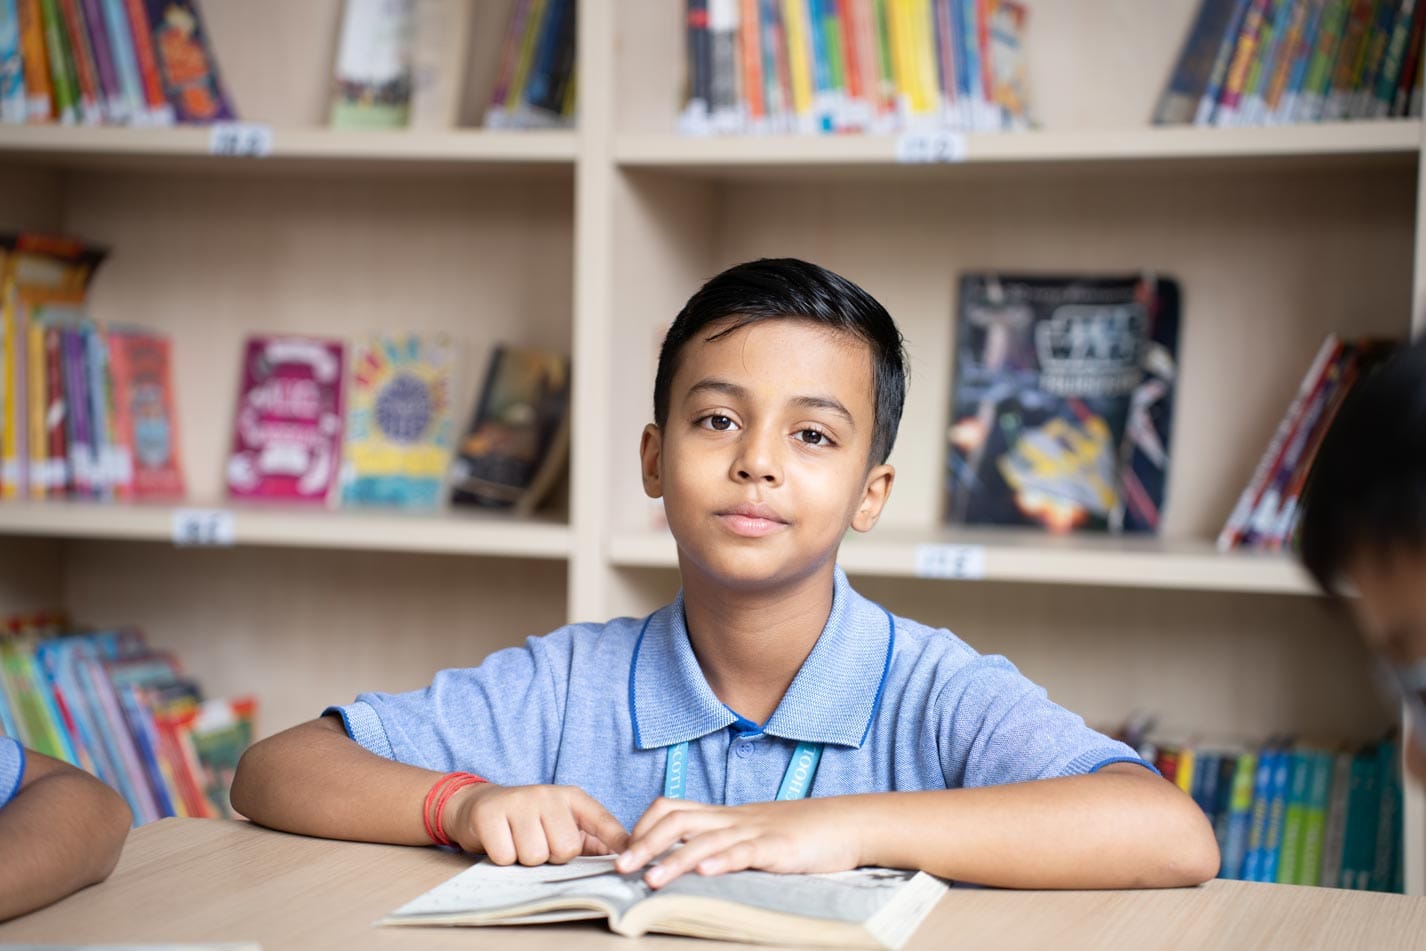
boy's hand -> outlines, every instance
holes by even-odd
[[[851,870],[861,865],[862,845],[846,799],[833,798],[761,803],[731,807],[662,798],[657,799],[634,827],[627,848],[615,864],[620,872],[629,872],[644,866],[680,842],[684,844],[666,856],[644,876],[648,885],[658,889],[689,870],[710,876],[749,868],[781,873],[813,873]]]
[[[541,785],[508,787],[485,783],[460,789],[447,804],[443,825],[448,836],[468,852],[483,853],[496,865],[520,864],[530,866],[548,863],[563,864],[580,855],[605,855],[625,849],[629,833],[605,807],[581,789],[571,786]]]

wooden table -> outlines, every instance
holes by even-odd
[[[371,922],[463,869],[471,860],[436,850],[334,842],[272,832],[243,822],[169,818],[134,831],[112,878],[58,904],[0,926],[0,943],[258,942],[265,951],[449,948],[613,949],[676,948],[685,951],[729,946],[654,936],[631,942],[594,923],[490,929],[377,929]],[[1216,881],[1197,889],[1129,892],[1018,892],[954,888],[915,935],[908,949],[1164,949],[1426,949],[1426,899],[1303,887]]]

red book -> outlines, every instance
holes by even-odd
[[[115,494],[119,499],[152,500],[180,500],[184,494],[184,482],[179,453],[178,429],[171,377],[170,347],[167,338],[149,333],[116,331],[109,335],[110,361],[113,389],[115,442],[122,459],[127,456],[115,485]]]
[[[154,48],[152,31],[144,0],[125,0],[126,7],[145,98],[149,113],[149,123],[167,125],[173,123],[173,111],[165,95]]]
[[[58,0],[71,50],[80,87],[81,119],[87,123],[96,124],[104,121],[103,101],[104,94],[83,13],[77,0]]]

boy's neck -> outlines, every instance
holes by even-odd
[[[830,615],[835,582],[832,565],[788,586],[757,592],[730,592],[696,572],[684,572],[684,613],[690,640],[705,678],[720,701],[744,718],[763,725],[771,716],[817,641]]]

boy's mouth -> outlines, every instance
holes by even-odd
[[[762,537],[781,530],[790,523],[774,509],[763,503],[744,502],[716,513],[718,519],[731,533],[745,537]]]

